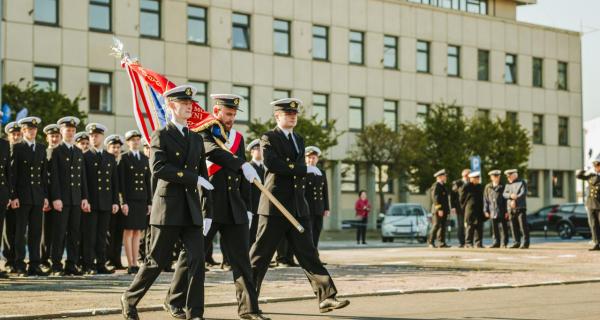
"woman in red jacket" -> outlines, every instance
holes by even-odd
[[[360,222],[357,228],[357,244],[366,244],[366,233],[368,217],[369,211],[371,210],[371,206],[367,198],[367,194],[365,190],[361,190],[359,193],[359,198],[355,204],[356,217]]]

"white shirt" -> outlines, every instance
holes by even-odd
[[[187,128],[187,123],[184,125],[177,122],[177,120],[173,117],[171,120],[171,121],[177,128],[184,137],[185,137],[183,130],[184,127]]]
[[[24,140],[28,145],[30,148],[33,144],[33,149],[35,152],[35,141],[28,141],[27,139],[23,138],[23,142]]]
[[[67,141],[63,141],[63,142],[70,150],[73,146],[74,145],[67,142]]]
[[[140,158],[139,154],[139,150],[135,151],[137,150],[131,150],[132,154],[135,158],[139,160]]]
[[[291,134],[292,140],[294,144],[295,148],[298,153],[300,153],[297,143],[293,134],[293,130],[287,130],[278,125],[278,128],[283,132],[287,139],[290,134]]]
[[[261,167],[259,166],[264,166],[263,161],[260,161],[252,159],[252,162],[258,166]]]
[[[102,155],[103,149],[101,148],[102,149],[97,149],[93,147],[92,147],[96,153],[100,153],[98,154]]]

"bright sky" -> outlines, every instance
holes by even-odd
[[[538,0],[536,5],[519,6],[517,12],[517,20],[554,27],[582,32],[583,30],[582,43],[582,81],[584,116],[584,121],[600,117],[600,91],[598,87],[600,83],[600,4],[600,0]]]

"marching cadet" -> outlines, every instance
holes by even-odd
[[[123,243],[124,221],[124,216],[118,204],[116,207],[116,211],[110,215],[109,224],[109,236],[105,244],[106,245],[107,264],[112,267],[112,271],[125,269],[121,261],[121,255]],[[107,153],[112,155],[116,162],[115,166],[118,167],[121,157],[121,149],[124,143],[123,138],[115,133],[105,138],[104,143]],[[117,170],[116,176],[114,181],[117,183],[116,187],[118,187],[118,168],[114,168]],[[119,203],[119,192],[117,192],[117,196],[116,203]]]
[[[44,209],[41,251],[41,263],[40,265],[43,271],[47,273],[51,270],[51,260],[50,262],[51,252],[53,221],[55,214],[52,213],[53,210],[51,204],[48,207]],[[43,128],[43,131],[46,136],[46,140],[47,146],[46,150],[47,182],[47,190],[51,184],[50,180],[51,178],[49,166],[53,149],[60,144],[61,140],[60,127],[54,123],[48,125]]]
[[[265,184],[264,183],[266,169],[263,162],[263,151],[259,139],[255,139],[249,143],[247,147],[247,150],[250,154],[252,158],[250,163],[254,168],[257,172],[261,183]],[[252,208],[251,207],[252,218],[250,222],[250,246],[255,242],[256,238],[257,229],[258,221],[259,215],[258,217],[257,211],[261,193],[260,189],[253,184],[251,184]]]
[[[265,133],[261,139],[267,173],[265,186],[301,224],[307,232],[299,233],[291,223],[284,218],[278,208],[270,202],[265,194],[261,196],[258,210],[259,218],[257,238],[250,252],[253,271],[258,293],[269,266],[270,261],[281,239],[287,238],[318,299],[320,312],[326,312],[346,307],[350,302],[346,300],[340,300],[336,298],[337,290],[329,273],[320,260],[311,235],[310,228],[309,210],[304,195],[307,174],[312,173],[316,175],[322,174],[318,168],[306,165],[303,157],[304,141],[302,137],[293,131],[297,123],[297,112],[303,101],[293,98],[287,98],[272,102],[277,127]]]
[[[90,149],[90,139],[88,133],[84,131],[76,133],[75,137],[74,137],[76,145],[84,154]]]
[[[3,237],[3,232],[4,228],[3,226],[7,207],[11,204],[10,197],[10,189],[12,184],[11,180],[10,159],[10,146],[8,142],[4,139],[0,139],[0,239],[4,238]],[[0,270],[0,278],[8,278],[7,274],[4,270]],[[0,117],[2,116],[2,112],[0,110]]]
[[[466,231],[466,235],[465,240],[467,248],[483,248],[483,225],[485,221],[484,212],[483,188],[480,183],[480,171],[476,171],[469,174],[469,182],[462,187],[460,194],[460,200],[462,208],[464,208]]]
[[[529,248],[530,240],[526,209],[527,185],[525,181],[519,179],[517,169],[509,169],[504,172],[507,177],[508,181],[503,193],[504,198],[507,200],[507,207],[510,217],[512,235],[515,242],[511,247],[525,249]],[[523,241],[521,244],[521,236]]]
[[[202,319],[204,311],[204,263],[203,224],[209,226],[212,215],[211,201],[209,192],[213,187],[208,180],[202,136],[194,132],[190,132],[186,122],[192,116],[192,104],[196,90],[192,86],[185,85],[176,87],[163,93],[172,116],[167,125],[153,133],[151,141],[152,153],[150,163],[152,175],[153,203],[150,219],[151,231],[151,242],[148,255],[130,286],[121,297],[122,314],[126,320],[139,320],[136,306],[167,264],[171,262],[171,254],[176,241],[181,238],[184,245],[187,264],[177,266],[185,269],[188,274],[187,281],[172,281],[171,290],[175,291],[174,285],[183,283],[186,295],[184,308],[186,319]],[[207,214],[203,220],[203,213]]]
[[[102,274],[110,274],[113,270],[108,270],[105,265],[106,261],[106,241],[109,224],[112,215],[116,214],[119,209],[118,186],[118,173],[117,162],[114,155],[105,151],[103,147],[105,133],[107,128],[99,123],[89,123],[85,129],[89,136],[91,146],[88,152],[83,155],[88,183],[89,198],[90,212],[83,214],[82,221],[83,273],[87,275]]]
[[[214,99],[213,116],[218,120],[220,125],[215,124],[199,132],[203,139],[208,165],[209,182],[215,187],[212,194],[213,204],[213,213],[212,222],[204,238],[206,250],[218,231],[220,235],[220,242],[222,250],[229,261],[233,275],[238,303],[238,314],[240,319],[268,319],[259,313],[258,298],[255,285],[252,278],[249,256],[249,223],[251,215],[250,183],[256,179],[261,180],[253,166],[246,161],[243,135],[233,128],[234,123],[242,97],[231,94],[212,94],[210,98]],[[169,304],[179,308],[182,304],[176,300],[178,296],[186,297],[184,292],[171,291]],[[177,274],[180,269],[179,267],[174,278],[186,282],[187,276],[183,275],[179,277]],[[170,314],[174,314],[173,309],[169,308]]]
[[[599,240],[600,232],[600,153],[593,161],[593,165],[594,169],[593,172],[586,172],[583,170],[578,170],[576,173],[576,178],[587,181],[589,185],[589,192],[585,203],[588,215],[592,238],[594,246],[588,250],[592,251],[596,251],[600,250]]]
[[[50,194],[54,210],[53,215],[52,267],[52,275],[82,275],[81,271],[77,268],[79,257],[81,212],[89,213],[87,179],[83,157],[83,153],[74,144],[74,136],[80,120],[76,117],[68,116],[58,120],[63,142],[53,149],[50,164],[51,183]],[[67,258],[64,268],[61,262],[65,245],[67,250]]]
[[[311,223],[311,230],[313,237],[313,241],[315,248],[318,248],[318,244],[323,225],[323,217],[329,216],[328,188],[326,174],[318,175],[311,173],[306,176],[307,185],[305,191],[305,197],[308,203]],[[307,166],[316,166],[322,151],[318,147],[310,146],[305,149],[305,160]]]
[[[441,244],[437,248],[446,248],[450,247],[446,242],[446,229],[447,219],[450,209],[448,198],[448,193],[445,184],[447,180],[447,174],[444,168],[434,174],[436,180],[430,189],[431,189],[432,210],[432,227],[429,235],[428,242],[430,248],[435,248],[435,239]]]
[[[15,259],[14,266],[19,276],[31,275],[36,276],[43,276],[48,275],[40,269],[40,247],[42,231],[43,210],[49,207],[47,195],[47,178],[46,145],[35,142],[38,126],[41,122],[41,118],[32,116],[21,119],[18,123],[23,134],[23,141],[14,145],[11,160],[11,168],[13,176],[12,183],[13,194],[11,207],[16,213],[15,244]],[[26,246],[29,254],[29,266],[26,274],[25,265]]]
[[[141,133],[136,130],[132,130],[125,133],[125,139],[130,151],[123,154],[119,163],[119,175],[121,199],[121,210],[124,216],[124,230],[123,239],[126,254],[128,261],[128,274],[136,274],[139,269],[137,265],[142,231],[147,229],[147,218],[151,211],[151,203],[152,197],[150,180],[151,176],[148,158],[140,151],[141,139]]]
[[[138,264],[142,264],[146,256],[147,248],[149,244],[150,238],[150,228],[149,221],[150,217],[149,214],[146,218],[146,228],[142,232],[140,239],[139,251]],[[141,141],[142,145],[142,151],[145,156],[150,160],[150,147],[145,137],[142,137]],[[152,190],[150,190],[151,194],[152,196]],[[150,203],[152,199],[150,196]],[[169,268],[172,266],[168,266]]]
[[[471,172],[470,169],[463,169],[461,173],[462,179],[459,179],[452,182],[452,189],[450,195],[451,213],[454,213],[456,215],[457,227],[457,236],[459,243],[459,248],[464,247],[465,243],[465,233],[464,210],[460,203],[460,193],[463,186],[469,182],[468,176]]]
[[[492,225],[493,243],[490,248],[506,248],[508,244],[508,216],[506,204],[506,201],[503,196],[504,186],[500,181],[501,171],[499,170],[493,170],[488,173],[492,181],[487,184],[484,190],[484,213],[487,219],[491,219]],[[500,228],[502,229],[502,233],[500,235]]]
[[[6,259],[5,268],[8,273],[15,273],[16,269],[14,268],[15,254],[15,243],[16,211],[10,207],[6,210],[5,219],[5,232],[3,240],[3,255]],[[4,130],[7,135],[7,139],[9,143],[10,154],[11,153],[14,145],[22,141],[21,127],[15,122],[11,122],[6,125]]]

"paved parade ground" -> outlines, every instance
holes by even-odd
[[[546,240],[537,238],[530,250],[506,249],[431,249],[419,244],[380,243],[374,240],[367,246],[359,246],[346,242],[324,242],[321,255],[333,277],[341,294],[350,296],[352,303],[348,309],[323,316],[319,314],[310,286],[301,268],[275,268],[268,271],[261,296],[264,311],[272,314],[274,319],[551,319],[591,319],[594,310],[600,309],[595,292],[600,292],[600,253],[586,251],[589,246],[586,240],[561,241],[553,238]],[[11,315],[28,316],[59,314],[73,311],[88,318],[91,313],[114,312],[119,306],[119,297],[133,277],[122,272],[115,275],[86,277],[40,278],[31,277],[0,280],[0,320]],[[212,318],[235,319],[234,290],[230,272],[213,269],[207,273],[206,289],[207,317]],[[140,304],[141,309],[157,310],[164,299],[172,274],[164,272]],[[142,319],[168,319],[165,312],[141,312]],[[120,319],[119,315],[95,317],[95,319]],[[564,282],[581,284],[548,286]],[[384,297],[362,296],[382,293]],[[291,298],[292,302],[272,303]],[[566,316],[564,312],[573,312],[576,316]],[[229,304],[219,308],[210,306]],[[443,293],[427,293],[439,290]]]

